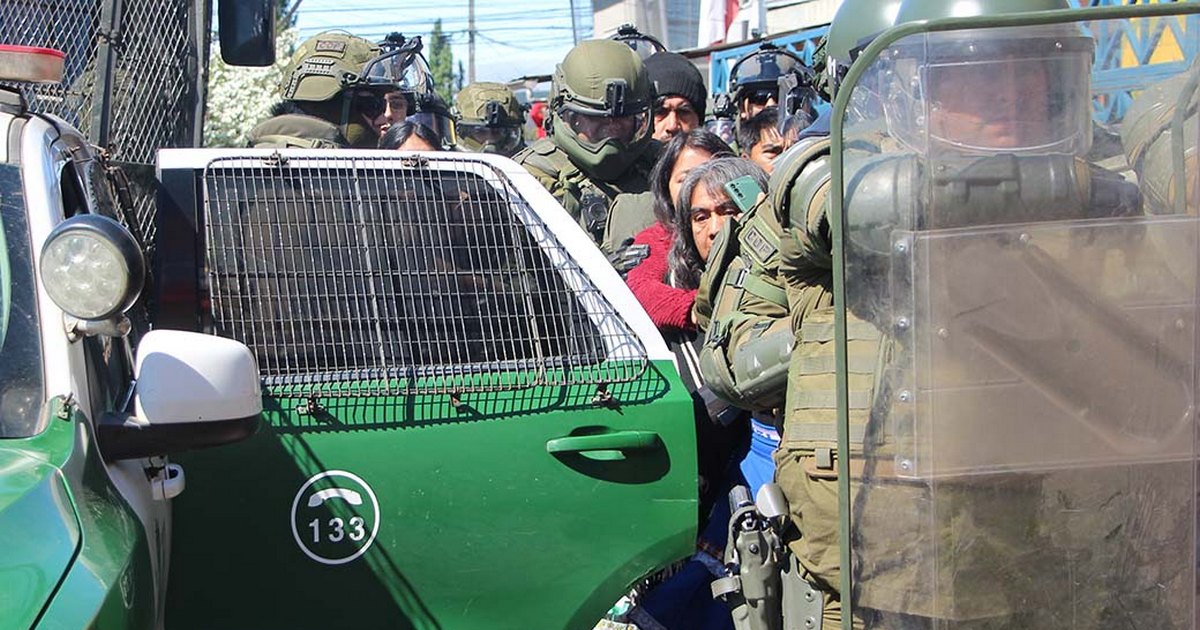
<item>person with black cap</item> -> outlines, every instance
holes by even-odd
[[[649,57],[645,63],[648,74],[656,90],[657,97],[654,108],[654,129],[653,138],[666,143],[674,136],[700,127],[704,120],[707,92],[702,76],[696,66],[680,53],[660,52]]]

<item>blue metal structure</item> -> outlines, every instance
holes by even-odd
[[[1179,72],[1182,66],[1193,62],[1200,51],[1200,16],[1190,16],[1182,19],[1148,20],[1122,24],[1108,32],[1096,33],[1098,44],[1096,52],[1093,83],[1096,90],[1103,95],[1094,102],[1096,120],[1102,123],[1121,119],[1131,100],[1130,89]],[[730,70],[737,60],[758,48],[759,42],[713,52],[710,57],[710,90],[713,95],[727,91]],[[790,49],[811,65],[818,41],[829,31],[827,24],[768,39],[776,45]],[[1184,58],[1179,61],[1153,63],[1153,55],[1168,36],[1176,41]],[[1068,0],[1073,8],[1129,5],[1138,0]],[[1160,0],[1166,2],[1200,0]]]
[[[1093,103],[1095,121],[1103,123],[1121,120],[1132,99],[1131,90],[1178,73],[1195,60],[1200,48],[1200,17],[1192,15],[1184,18],[1147,20],[1119,23],[1108,22],[1083,25],[1084,30],[1096,37],[1097,44],[1093,75],[1093,88],[1100,96]],[[1154,56],[1168,39],[1173,39],[1182,54],[1182,60],[1155,63]],[[1093,0],[1092,7],[1128,4],[1115,0]],[[1097,27],[1109,27],[1107,32],[1090,32]]]

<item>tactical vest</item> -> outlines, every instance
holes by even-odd
[[[781,230],[770,202],[763,200],[740,220],[729,220],[715,243],[698,292],[705,294],[705,303],[713,295],[711,315],[707,316],[699,298],[693,308],[698,325],[707,325],[705,341],[699,355],[701,371],[708,386],[719,396],[735,406],[758,411],[774,411],[782,406],[788,356],[793,346],[786,293],[777,277],[779,235]]]
[[[778,190],[773,189],[770,196],[762,200],[738,221],[728,221],[714,243],[693,309],[694,320],[707,333],[700,357],[701,370],[707,385],[732,404],[752,410],[772,412],[783,410],[789,364],[796,337],[790,313],[795,312],[779,273],[781,226],[778,209],[787,207],[787,197],[780,197]],[[798,149],[771,181],[791,182],[810,162],[828,154],[828,138],[813,138]]]
[[[626,241],[633,238],[657,222],[653,209],[654,197],[651,191],[641,193],[623,193],[617,196],[611,205],[602,243],[600,248],[607,253],[615,252]]]
[[[834,472],[831,456],[837,442],[837,370],[834,328],[834,308],[830,305],[808,312],[800,325],[788,383],[788,409],[784,419],[783,443],[787,448],[819,451],[830,448],[829,471]],[[881,335],[873,324],[847,315],[847,375],[849,394],[850,442],[853,450],[861,447],[872,401],[876,376],[881,370]],[[818,456],[816,466],[821,467],[823,456]]]
[[[597,244],[602,243],[607,225],[610,207],[619,193],[639,193],[648,190],[648,170],[644,168],[644,158],[633,165],[615,182],[606,182],[590,177],[575,165],[564,151],[547,138],[543,138],[517,154],[513,159],[524,167],[541,182]]]

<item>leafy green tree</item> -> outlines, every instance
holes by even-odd
[[[259,122],[269,117],[270,107],[279,100],[279,88],[283,81],[283,71],[295,49],[298,36],[296,29],[292,28],[279,33],[276,42],[276,63],[272,66],[263,68],[235,67],[226,65],[220,57],[219,47],[215,41],[211,47],[204,127],[204,147],[237,147],[246,146],[250,130]]]
[[[219,45],[214,37],[210,50],[204,129],[204,147],[238,147],[246,145],[249,132],[257,123],[267,118],[272,105],[279,100],[278,91],[282,81],[283,71],[296,48],[298,40],[295,13],[302,0],[278,0],[276,26],[276,61],[273,66],[264,68],[230,67],[220,57]]]
[[[455,91],[455,73],[453,55],[448,35],[443,33],[440,17],[434,24],[430,37],[428,49],[428,58],[436,92],[449,104]]]

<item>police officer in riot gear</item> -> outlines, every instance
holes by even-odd
[[[366,40],[344,32],[322,32],[305,41],[293,56],[284,72],[284,81],[281,87],[282,101],[271,108],[272,117],[258,124],[250,133],[250,145],[257,147],[291,147],[310,148],[375,147],[379,134],[373,122],[384,112],[386,87],[373,83],[368,78],[364,68],[380,54],[380,47]]]
[[[367,80],[373,84],[390,87],[385,97],[385,111],[376,121],[381,134],[391,125],[406,121],[422,125],[438,136],[443,150],[452,150],[456,141],[454,121],[449,106],[435,91],[432,74],[422,53],[423,43],[420,37],[406,37],[399,33],[392,33],[379,44],[380,54],[369,62],[365,70]]]
[[[858,624],[871,628],[1095,628],[1120,620],[1131,627],[1175,627],[1192,623],[1193,582],[1194,568],[1175,556],[1193,545],[1195,486],[1169,483],[1171,475],[1193,475],[1192,446],[1182,461],[1171,437],[1192,405],[1175,359],[1151,359],[1138,348],[1172,346],[1177,333],[1154,323],[1171,312],[1178,287],[1128,282],[1155,274],[1195,246],[1170,239],[1172,225],[1144,220],[1137,186],[1086,161],[1093,135],[1090,78],[1095,43],[1074,23],[934,31],[898,40],[866,64],[853,87],[839,134],[843,142],[841,224],[818,198],[831,173],[803,172],[793,181],[778,264],[798,328],[789,376],[788,400],[777,476],[799,534],[790,544],[806,577],[818,577],[824,559],[836,567],[836,553],[813,553],[813,542],[843,545],[853,563],[838,574]],[[951,17],[1000,15],[1069,8],[1063,0],[962,3],[943,0],[903,0],[897,23]],[[816,275],[831,275],[835,265],[843,268],[844,297],[835,308],[807,309],[802,298]],[[812,519],[825,498],[842,493],[850,507],[850,539]],[[834,259],[832,231],[841,228],[843,254]],[[1186,591],[1186,610],[1170,605],[1178,587]],[[1154,532],[1139,529],[1146,512],[1156,513]],[[827,366],[838,355],[836,381]],[[1092,32],[1117,30],[1101,23]]]
[[[713,590],[731,605],[740,630],[778,628],[780,610],[784,610],[790,627],[811,622],[811,627],[835,627],[840,619],[837,481],[832,472],[832,436],[815,445],[809,436],[789,434],[786,428],[793,416],[807,412],[798,399],[791,366],[796,360],[799,322],[813,320],[812,329],[831,329],[832,275],[828,265],[791,271],[792,283],[781,267],[792,262],[784,256],[781,242],[793,207],[812,208],[823,213],[828,184],[829,138],[818,135],[803,139],[779,157],[764,198],[718,241],[699,290],[693,316],[707,331],[699,362],[708,387],[730,403],[754,411],[756,420],[770,421],[783,430],[783,442],[776,453],[777,479],[792,504],[792,522],[748,517],[745,506],[739,506],[727,550],[727,562],[756,569],[734,575]],[[848,67],[858,46],[892,25],[900,0],[883,3],[872,0],[846,0],[838,10],[824,45],[830,67]],[[834,379],[832,343],[825,343],[804,365],[820,365],[826,382]],[[803,472],[820,464],[830,469],[814,476]],[[778,553],[786,540],[791,555]],[[832,341],[827,335],[813,335],[813,339]],[[749,541],[767,538],[768,545]],[[756,557],[744,557],[753,547]],[[813,399],[826,399],[819,391]]]
[[[730,71],[729,90],[738,109],[740,120],[746,120],[768,106],[778,105],[779,88],[778,83],[781,78],[793,72],[809,73],[802,60],[792,52],[765,41],[755,50],[739,59]]]
[[[514,159],[532,173],[597,242],[602,240],[611,203],[619,193],[642,193],[649,189],[648,175],[657,151],[652,150],[651,119],[654,92],[640,57],[627,46],[613,40],[588,40],[574,47],[556,68],[552,81],[548,136],[515,155]]]
[[[477,82],[464,87],[455,97],[453,110],[459,149],[464,151],[494,153],[510,157],[524,147],[523,128],[525,120],[525,108],[506,85],[490,82]]]

